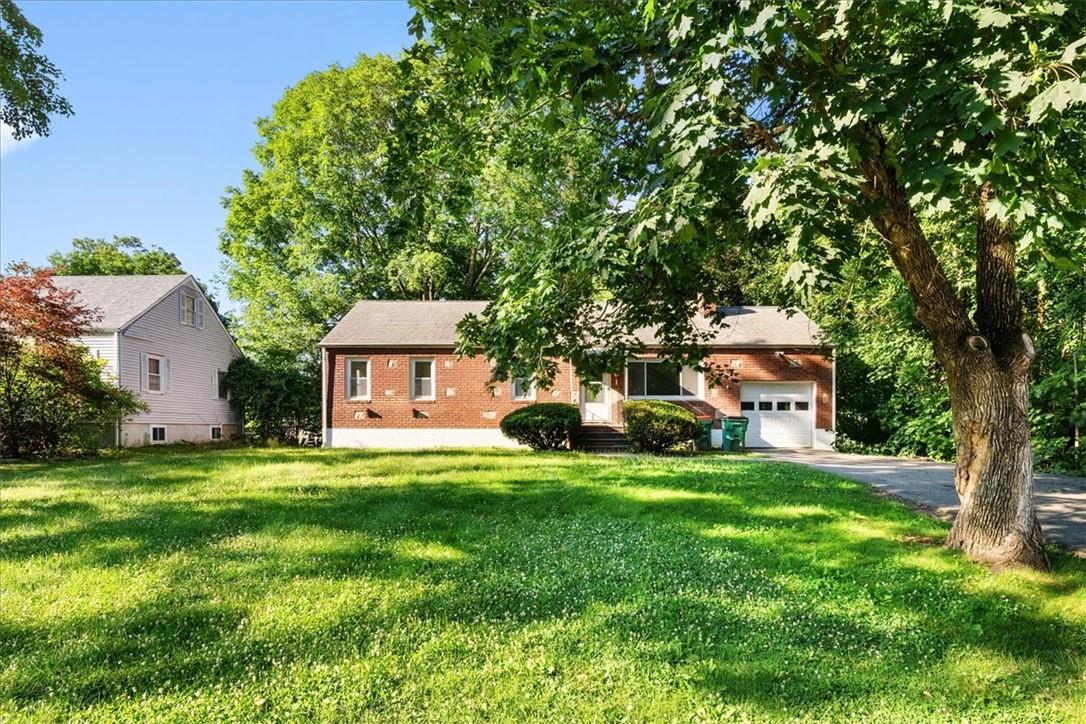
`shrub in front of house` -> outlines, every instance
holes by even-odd
[[[556,450],[568,448],[570,439],[580,426],[581,421],[579,410],[575,405],[563,403],[537,403],[516,410],[505,416],[500,423],[500,428],[503,434],[535,450]]]
[[[623,407],[626,435],[635,451],[658,453],[673,450],[681,446],[687,446],[699,436],[700,430],[696,417],[691,411],[669,402],[656,400],[635,400],[626,402]]]

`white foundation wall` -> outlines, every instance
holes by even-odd
[[[384,448],[417,449],[444,447],[491,447],[518,448],[522,447],[519,443],[503,435],[499,429],[444,428],[408,429],[380,428],[325,428],[323,442],[324,447],[355,448]]]
[[[815,428],[814,431],[812,448],[820,450],[834,450],[835,431],[831,430]]]
[[[186,442],[191,443],[212,443],[210,425],[202,424],[174,423],[176,424],[163,423],[167,429],[167,435],[166,444]],[[120,446],[125,447],[136,447],[151,444],[151,424],[127,422],[121,425],[120,434]],[[222,441],[228,441],[235,438],[241,431],[240,425],[232,424],[222,424]]]

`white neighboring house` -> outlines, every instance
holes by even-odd
[[[177,275],[92,276],[53,276],[55,286],[75,290],[79,304],[98,310],[102,318],[89,333],[78,340],[96,357],[105,361],[104,373],[120,386],[135,391],[150,409],[115,425],[112,443],[121,446],[228,440],[241,432],[242,417],[231,405],[223,380],[230,362],[242,354],[191,275]]]

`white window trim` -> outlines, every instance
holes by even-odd
[[[222,425],[209,425],[209,439],[213,442],[219,442],[225,439],[222,428]],[[220,432],[220,437],[216,439],[213,435],[213,431],[218,428]]]
[[[368,357],[358,356],[349,356],[344,358],[344,375],[345,387],[344,391],[345,399],[353,401],[370,401],[372,398],[372,364]],[[351,396],[351,380],[350,371],[351,363],[357,361],[366,361],[366,394],[358,396]]]
[[[150,444],[155,445],[168,444],[168,426],[166,425],[151,424],[149,426],[149,440]],[[154,428],[163,428],[163,440],[157,442],[154,438]]]
[[[660,358],[632,358],[627,360],[624,369],[624,382],[625,398],[637,400],[643,399],[652,400],[678,401],[683,400],[704,400],[704,373],[695,369],[697,377],[697,390],[695,394],[691,395],[632,395],[629,391],[629,367],[631,363],[640,363],[659,364],[665,361]],[[680,372],[680,386],[681,384],[681,370]]]
[[[164,394],[165,390],[165,379],[166,375],[165,368],[165,356],[147,353],[147,363],[144,371],[145,379],[143,380],[144,386],[144,391],[150,394]],[[151,379],[150,364],[151,360],[158,360],[159,366],[159,370],[158,374],[159,380],[159,390],[153,390],[150,386],[150,377]]]
[[[410,373],[409,383],[410,385],[410,399],[422,401],[435,401],[437,388],[436,371],[437,367],[435,358],[412,358],[409,365]],[[416,364],[420,362],[429,362],[431,371],[430,377],[432,394],[428,396],[415,396]]]
[[[516,396],[515,392],[516,384],[516,379],[525,379],[523,378],[516,378],[510,381],[510,399],[514,402],[531,402],[536,400],[536,386],[533,380],[524,380],[529,386],[530,391],[528,395],[522,396]]]

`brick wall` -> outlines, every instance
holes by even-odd
[[[808,350],[747,348],[718,349],[707,360],[714,372],[705,374],[704,400],[675,401],[701,416],[715,418],[718,410],[727,416],[741,415],[740,404],[740,386],[742,382],[815,382],[816,428],[832,429],[833,361],[821,353]],[[612,375],[613,389],[612,419],[621,422],[621,404],[624,399],[625,374]]]
[[[534,401],[513,401],[511,381],[496,383],[491,390],[486,389],[491,374],[489,361],[481,357],[460,359],[449,349],[423,349],[391,352],[386,349],[339,348],[328,350],[327,372],[329,378],[327,404],[328,426],[336,428],[380,427],[385,428],[497,428],[501,417]],[[347,357],[364,357],[370,361],[370,401],[347,400],[345,370]],[[411,395],[411,363],[413,359],[434,359],[434,400],[412,400]],[[537,390],[534,402],[571,402],[569,365],[562,364],[551,390]]]
[[[327,426],[335,428],[496,428],[503,415],[532,402],[512,401],[511,382],[497,383],[491,391],[486,388],[491,375],[489,362],[483,357],[458,359],[450,349],[389,350],[359,347],[327,350]],[[739,394],[741,382],[804,381],[815,382],[816,428],[832,428],[832,360],[812,350],[780,350],[785,356],[779,357],[774,349],[720,349],[710,356],[709,363],[717,373],[706,375],[704,400],[682,402],[700,415],[715,417],[718,410],[727,415],[740,415]],[[370,363],[370,401],[346,400],[345,364],[346,357],[365,357]],[[535,402],[579,402],[579,381],[572,379],[569,364],[561,364],[552,389],[536,391]],[[411,359],[434,359],[434,400],[411,400]],[[615,424],[621,424],[621,406],[624,398],[625,374],[620,372],[609,375],[611,393],[611,416]]]

